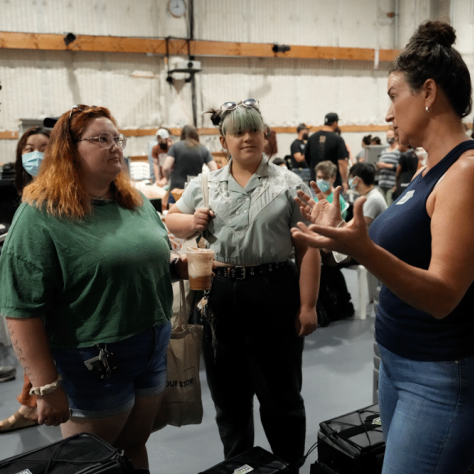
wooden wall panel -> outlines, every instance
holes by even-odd
[[[374,61],[375,50],[368,48],[327,47],[296,45],[290,45],[291,49],[283,53],[276,53],[272,51],[273,44],[265,43],[222,42],[216,41],[189,41],[182,39],[169,39],[168,44],[168,53],[174,55],[214,56],[255,57],[270,57],[308,59],[350,60],[363,61]],[[77,35],[75,40],[68,45],[65,44],[63,35],[51,34],[0,32],[0,49],[60,50],[98,52],[139,53],[167,54],[167,39],[140,38],[105,36]],[[398,50],[379,50],[379,61],[391,61],[398,55]]]

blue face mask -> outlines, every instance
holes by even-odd
[[[357,185],[357,183],[354,183],[355,177],[348,179],[348,182],[350,189],[355,189]]]
[[[331,187],[331,183],[325,180],[320,179],[316,181],[316,183],[321,192],[324,193],[328,191]]]
[[[44,158],[44,152],[35,151],[28,153],[22,155],[22,164],[25,171],[31,175],[36,177],[38,174],[40,165]]]

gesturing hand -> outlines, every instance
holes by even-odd
[[[366,200],[365,196],[356,200],[354,207],[354,218],[347,224],[342,227],[337,228],[333,225],[329,226],[324,224],[315,224],[308,226],[301,222],[298,223],[298,227],[291,229],[292,235],[294,239],[304,242],[310,246],[316,248],[323,248],[328,250],[335,251],[348,255],[358,260],[366,257],[370,251],[372,243],[368,235],[367,226],[363,214],[363,205]],[[320,222],[326,220],[323,218],[319,218]]]
[[[333,202],[329,203],[314,181],[311,181],[311,186],[315,192],[319,202],[315,202],[314,199],[309,196],[302,191],[298,191],[298,196],[294,199],[300,207],[303,217],[314,224],[323,226],[336,227],[342,220],[340,208],[339,199],[341,188],[337,187],[334,192],[333,197]]]

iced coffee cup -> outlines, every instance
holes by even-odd
[[[186,254],[188,261],[188,271],[190,286],[191,290],[208,290],[211,288],[212,278],[212,266],[215,254],[213,250],[209,249],[203,249],[195,247],[190,247],[186,249]]]

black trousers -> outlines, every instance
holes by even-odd
[[[204,326],[203,349],[208,383],[217,413],[216,418],[226,460],[254,447],[253,399],[255,394],[259,400],[261,421],[273,453],[289,463],[297,464],[304,454],[306,421],[304,403],[301,396],[302,378],[302,355],[304,340],[296,335],[295,322],[300,303],[297,268],[291,265],[266,276],[257,276],[243,280],[231,280],[215,276],[209,300],[209,307],[215,318],[216,345],[212,348],[212,329],[207,321]]]

